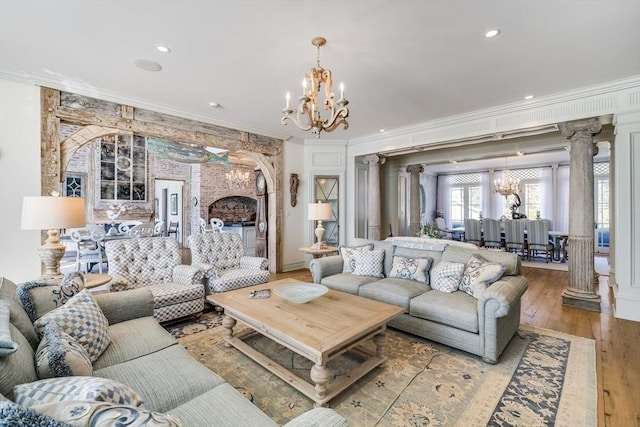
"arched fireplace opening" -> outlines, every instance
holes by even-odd
[[[255,225],[257,204],[256,199],[245,196],[227,196],[219,199],[210,204],[208,208],[208,222],[212,218],[219,218],[223,220],[226,225],[240,224],[243,225]]]

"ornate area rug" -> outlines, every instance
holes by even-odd
[[[390,329],[386,366],[374,370],[329,402],[329,406],[348,419],[353,426],[597,426],[597,406],[595,360],[595,341],[542,329],[522,326],[495,366],[486,364],[478,357],[398,331]],[[186,326],[178,326],[179,341],[196,359],[223,377],[277,422],[282,424],[314,406],[312,401],[232,347],[224,347],[223,327],[204,327],[199,324],[193,327],[201,332],[184,335]],[[251,337],[251,344],[304,379],[309,377],[310,362],[264,337]],[[359,357],[348,353],[330,364],[336,378],[349,370]],[[219,324],[220,317],[211,315],[212,325]]]

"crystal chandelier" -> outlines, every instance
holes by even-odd
[[[230,190],[234,189],[239,189],[244,190],[249,186],[250,182],[250,172],[242,172],[237,169],[226,173],[227,184]]]
[[[517,194],[519,186],[519,180],[514,178],[510,178],[510,172],[508,168],[507,160],[505,157],[505,163],[506,167],[503,173],[502,181],[496,180],[494,182],[494,192],[504,196],[508,196],[513,194]]]
[[[286,106],[283,111],[282,123],[286,125],[287,120],[293,121],[300,130],[310,131],[320,137],[320,131],[332,132],[341,124],[345,130],[349,125],[346,119],[350,113],[347,107],[348,102],[344,97],[344,85],[340,83],[340,98],[336,103],[332,89],[332,75],[331,71],[320,66],[320,47],[326,45],[326,39],[322,37],[317,37],[312,40],[312,44],[317,47],[317,67],[312,68],[310,72],[305,74],[303,81],[303,94],[298,100],[299,104],[296,111],[290,107],[290,92],[286,93]],[[328,111],[328,117],[322,118],[320,112],[319,95],[323,84],[325,98],[323,103],[324,109]]]

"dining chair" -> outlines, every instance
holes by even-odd
[[[155,230],[155,226],[151,223],[145,223],[139,224],[134,226],[129,229],[128,233],[131,238],[140,238],[153,237]]]
[[[526,257],[527,253],[525,237],[525,228],[526,224],[525,220],[515,219],[507,219],[505,222],[505,247],[508,252],[514,252],[519,253],[522,258]]]
[[[551,259],[553,247],[549,240],[549,227],[547,222],[543,220],[531,220],[527,222],[528,257],[530,261],[540,252],[544,252],[546,262],[548,263]]]
[[[103,274],[103,263],[107,263],[107,258],[102,244],[105,237],[105,232],[99,230],[81,229],[77,229],[71,232],[71,238],[76,244],[76,270],[85,273],[90,273],[94,265],[98,264],[99,273]]]
[[[127,221],[122,221],[118,226],[118,232],[121,234],[127,234],[131,228],[137,225],[142,224],[142,221],[136,220],[125,220]]]
[[[171,221],[167,230],[167,235],[169,238],[173,234],[176,238],[177,239],[178,230],[179,226],[179,222],[177,221]]]
[[[222,232],[222,230],[224,226],[224,222],[222,219],[218,218],[211,218],[210,221],[211,226],[214,232]]]
[[[203,218],[199,218],[198,220],[200,231],[201,233],[205,233],[213,231],[211,229],[207,228],[207,223]]]
[[[482,243],[481,225],[480,221],[476,219],[464,219],[465,231],[465,241],[471,243],[475,244],[477,246],[482,246],[483,241]]]
[[[444,218],[440,217],[436,217],[435,219],[435,223],[438,230],[440,234],[440,238],[445,239],[452,239],[454,234],[450,231],[449,231],[446,225]]]
[[[162,236],[164,232],[164,227],[165,221],[159,221],[155,223],[154,228],[153,236],[155,237]]]
[[[502,239],[502,233],[500,223],[498,220],[490,218],[485,218],[482,223],[483,229],[483,238],[485,247],[495,248],[499,248],[503,246]]]

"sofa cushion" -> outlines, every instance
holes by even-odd
[[[19,285],[17,292],[24,308],[32,321],[34,321],[46,313],[65,304],[72,297],[84,289],[84,278],[79,272],[72,272],[65,276],[59,284],[53,284],[49,282],[37,281],[26,282]]]
[[[431,266],[432,260],[430,257],[410,257],[394,256],[392,268],[389,277],[401,278],[418,281],[429,285],[429,270]]]
[[[221,377],[199,363],[180,345],[173,345],[162,350],[118,364],[94,370],[94,375],[112,379],[119,382],[125,383],[138,392],[144,402],[145,408],[153,411],[166,412],[187,402],[197,396],[224,382]]]
[[[174,283],[160,283],[146,287],[151,290],[154,298],[154,308],[156,309],[162,307],[181,303],[197,299],[204,299],[205,294],[203,284],[189,285]]]
[[[410,303],[409,314],[412,316],[451,326],[463,330],[474,333],[479,333],[477,305],[478,301],[469,295],[461,291],[457,291],[452,293],[447,293],[435,291],[429,291],[412,299]]]
[[[489,262],[477,254],[475,254],[470,257],[465,269],[460,285],[460,289],[475,298],[479,298],[488,286],[501,278],[505,269],[503,265],[499,263],[493,263]]]
[[[376,250],[364,251],[353,251],[354,265],[354,269],[352,274],[362,276],[370,276],[380,278],[384,277],[383,270],[383,264],[385,253],[381,248]]]
[[[521,265],[520,258],[517,254],[501,251],[478,248],[473,249],[452,245],[448,245],[443,253],[443,260],[466,263],[473,254],[478,254],[488,261],[502,264],[505,268],[504,275],[520,275],[520,271]]]
[[[61,403],[52,403],[36,405],[31,408],[41,414],[50,416],[61,421],[71,423],[76,426],[82,425],[96,427],[118,426],[145,427],[178,427],[182,425],[179,420],[168,414],[150,411],[139,407],[102,402],[83,401],[78,400]]]
[[[42,379],[44,378],[74,376],[91,376],[93,372],[92,363],[86,350],[70,336],[61,330],[58,324],[51,322],[44,326],[43,331],[43,338],[36,352],[36,364],[38,377]]]
[[[7,302],[9,304],[10,316],[10,323],[17,328],[26,339],[34,351],[37,347],[40,340],[33,325],[31,320],[24,309],[20,300],[17,294],[17,285],[5,277],[0,277],[0,300]]]
[[[339,252],[343,259],[343,268],[342,273],[352,273],[355,267],[355,259],[353,255],[353,251],[369,251],[373,249],[373,244],[367,244],[360,246],[353,247],[349,247],[343,246],[339,247]]]
[[[94,363],[94,369],[96,370],[138,358],[148,354],[157,352],[161,350],[176,344],[176,340],[163,328],[159,326],[156,320],[152,316],[147,316],[118,323],[109,326],[109,330],[111,341],[108,347]]]
[[[217,293],[247,287],[268,282],[270,279],[270,275],[269,270],[247,269],[237,268],[239,269],[234,269],[218,271],[218,278],[210,278],[208,282],[209,292]]]
[[[45,314],[33,323],[39,334],[42,335],[45,325],[50,322],[54,322],[58,324],[62,330],[68,334],[84,347],[93,363],[96,360],[109,344],[110,338],[108,327],[108,321],[102,312],[100,308],[88,290],[82,290],[81,292],[70,299],[67,303],[60,307]]]
[[[341,273],[329,276],[323,278],[320,283],[332,289],[356,295],[358,295],[358,290],[362,285],[379,280],[378,278],[370,276],[359,276],[348,273]]]
[[[450,293],[458,290],[459,289],[462,278],[464,272],[465,264],[448,261],[441,261],[430,270],[430,284],[432,289]]]
[[[405,308],[408,313],[409,310],[409,303],[411,299],[429,290],[429,286],[423,283],[411,280],[396,278],[386,278],[361,286],[358,293],[360,296],[376,300]]]
[[[13,324],[10,324],[10,332],[12,339],[17,345],[17,351],[5,357],[0,357],[0,393],[10,399],[13,399],[13,385],[35,381],[38,379],[35,368],[34,357],[34,351],[24,337]]]
[[[75,377],[49,378],[30,383],[16,385],[14,389],[15,395],[15,402],[26,407],[30,407],[40,404],[78,400],[97,401],[136,406],[142,406],[143,402],[137,392],[127,385],[110,379],[90,376],[77,376]]]

